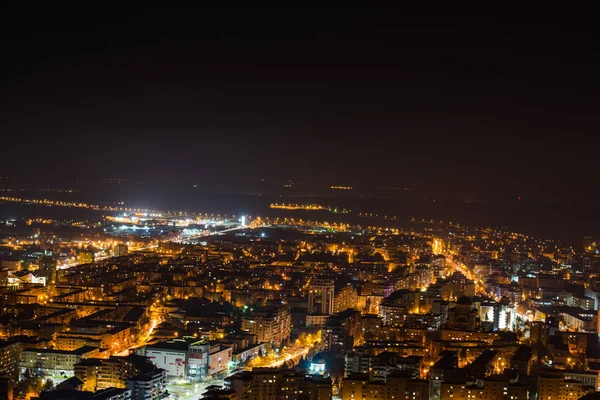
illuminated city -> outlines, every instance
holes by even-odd
[[[188,5],[36,4],[13,2],[3,8],[0,174],[0,400],[600,400],[600,188],[598,177],[600,61],[597,15],[587,3],[449,4],[350,5],[198,2]]]
[[[349,399],[352,391],[368,399],[409,386],[420,398],[447,399],[456,390],[488,397],[500,381],[513,398],[524,399],[547,384],[568,387],[580,396],[591,387],[598,390],[598,373],[588,353],[598,344],[597,292],[589,283],[599,256],[598,242],[588,239],[582,254],[559,242],[491,228],[475,229],[457,224],[412,219],[410,229],[383,225],[394,221],[380,216],[381,226],[362,226],[330,220],[318,222],[291,216],[223,216],[175,211],[115,210],[92,206],[95,218],[71,222],[45,217],[5,221],[2,251],[3,320],[1,330],[5,374],[16,382],[15,390],[43,390],[38,378],[58,388],[73,387],[90,392],[134,389],[139,379],[155,379],[163,396],[193,398],[214,390],[225,393],[250,391],[266,374],[295,395],[314,389],[336,398]],[[39,207],[52,201],[19,200],[27,207]],[[314,205],[279,208],[291,211],[313,211]],[[52,203],[64,207],[85,207],[84,203]],[[62,226],[72,231],[61,235],[54,231]],[[474,377],[478,384],[456,384]]]

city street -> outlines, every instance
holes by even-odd
[[[167,382],[167,389],[172,399],[189,400],[198,400],[206,390],[207,387],[214,385],[223,386],[225,380],[221,379],[215,379],[207,382],[195,383],[181,383],[181,379],[169,379]]]

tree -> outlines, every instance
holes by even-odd
[[[41,377],[37,376],[28,376],[21,381],[14,387],[13,394],[13,398],[16,400],[27,400],[34,396],[39,396],[40,391],[46,391],[53,390],[55,386],[52,380],[49,379],[44,381]]]
[[[29,377],[21,381],[14,387],[13,394],[13,398],[16,400],[27,400],[33,396],[38,396],[42,386],[42,381],[40,377],[34,376],[33,377]]]
[[[49,379],[45,381],[41,388],[41,391],[50,391],[54,389],[55,387],[55,386],[54,382],[50,379]]]

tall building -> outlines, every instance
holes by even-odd
[[[155,370],[155,371],[139,375],[133,378],[127,380],[126,386],[131,392],[131,400],[136,400],[161,399],[168,396],[165,380],[166,380],[165,370],[159,369]]]
[[[544,322],[536,321],[531,322],[530,334],[531,342],[535,344],[539,344],[540,346],[545,347],[548,345],[548,341],[550,334],[550,326]]]
[[[267,368],[256,368],[251,371],[244,371],[233,375],[225,379],[225,387],[229,390],[235,391],[238,395],[240,400],[298,400],[302,399],[315,400],[330,400],[332,397],[332,384],[330,379],[318,377],[307,377],[304,373],[300,373],[290,370],[283,370]]]
[[[441,389],[440,400],[470,400],[477,399],[500,400],[529,400],[529,392],[527,386],[516,384],[512,384],[507,381],[501,380],[492,380],[478,381],[475,383],[467,383],[462,380],[449,380],[441,384]],[[549,400],[558,400],[557,397],[543,398]],[[541,400],[543,397],[537,397]]]
[[[208,360],[209,344],[200,341],[190,344],[188,348],[187,371],[187,376],[189,380],[196,381],[203,380],[208,374]]]
[[[343,379],[342,383],[341,392],[341,396],[342,400],[359,399],[367,399],[369,395],[367,395],[370,382],[368,374],[353,374],[348,377]]]
[[[429,400],[429,384],[427,380],[414,379],[410,379],[399,374],[393,374],[387,377],[386,384],[388,391],[388,398],[393,399],[420,400]]]
[[[50,257],[44,257],[39,260],[39,276],[46,278],[46,285],[48,285],[56,283],[57,277],[56,275],[57,271],[57,261]]]
[[[309,285],[308,308],[309,313],[330,315],[334,313],[334,300],[335,288],[334,281],[330,279],[316,279],[311,281]]]
[[[563,373],[566,380],[581,382],[585,389],[593,388],[595,392],[599,390],[599,375],[597,371],[567,371]]]
[[[69,351],[63,350],[28,348],[23,350],[21,354],[20,368],[34,370],[38,373],[49,375],[59,375],[74,376],[74,365],[79,363],[83,359],[99,356],[99,349],[94,347],[85,346],[78,349]]]
[[[111,357],[107,359],[103,359],[93,358],[85,359],[74,365],[74,374],[83,384],[82,390],[89,391],[95,391],[111,387],[122,388],[126,388],[126,380],[141,374],[153,371],[155,367],[148,358],[135,355],[130,355],[126,357]]]
[[[0,340],[0,377],[4,377],[8,378],[13,382],[17,382],[19,374],[19,363],[21,350],[20,349],[20,345],[18,342],[12,343],[5,342]]]
[[[94,257],[95,259],[94,253],[90,251],[81,251],[78,255],[78,263],[81,264],[89,264],[94,262]]]
[[[421,362],[422,358],[418,356],[402,357],[400,353],[387,352],[383,352],[377,355],[369,355],[361,351],[345,355],[345,375],[349,376],[353,374],[369,374],[369,381],[378,382],[390,382],[390,379],[408,379],[406,378],[418,379],[421,374]]]
[[[583,387],[583,383],[572,380],[565,380],[561,374],[556,376],[540,376],[538,379],[538,400],[576,400],[584,396],[587,392]]]
[[[361,327],[361,315],[360,311],[350,309],[346,309],[345,311],[329,316],[325,323],[323,331],[326,349],[330,351],[342,353],[350,352],[359,341],[359,336],[362,332]]]
[[[242,322],[242,329],[251,334],[256,335],[259,342],[270,343],[277,347],[289,340],[291,332],[291,315],[288,306],[278,306],[276,307],[265,307],[259,310],[255,310],[249,315],[243,317]]]
[[[338,313],[344,311],[349,308],[356,308],[358,303],[358,295],[356,289],[350,284],[346,284],[348,285],[343,285],[335,289],[334,303],[334,307],[333,312]]]
[[[124,244],[120,243],[113,246],[113,256],[115,257],[126,256],[128,253],[128,246]]]
[[[368,400],[397,399],[404,400],[429,400],[429,383],[425,380],[412,379],[398,374],[395,374],[389,377],[386,382],[373,382],[369,380],[368,374],[353,374],[342,380],[341,395],[342,400],[357,400],[355,399]]]
[[[60,333],[56,336],[55,343],[57,349],[62,350],[74,350],[83,346],[91,346],[118,350],[126,347],[131,344],[132,340],[131,333],[131,325],[127,323],[92,322],[88,323],[71,324],[68,331]]]

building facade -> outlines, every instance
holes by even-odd
[[[309,283],[308,308],[308,313],[330,315],[334,313],[334,302],[335,288],[334,281],[330,279],[315,279]]]
[[[91,358],[99,355],[99,349],[85,346],[78,349],[69,351],[61,350],[28,348],[22,351],[20,363],[21,371],[28,369],[34,373],[44,376],[49,375],[57,375],[74,376],[74,366],[82,360],[86,358]]]
[[[268,343],[277,348],[289,340],[291,332],[291,315],[288,306],[279,306],[277,307],[266,307],[258,311],[257,310],[242,319],[242,329],[257,336],[257,341]]]
[[[156,400],[164,398],[168,396],[168,393],[166,387],[166,375],[165,371],[161,369],[157,369],[156,371],[139,375],[134,378],[127,380],[126,386],[131,392],[131,400]]]

